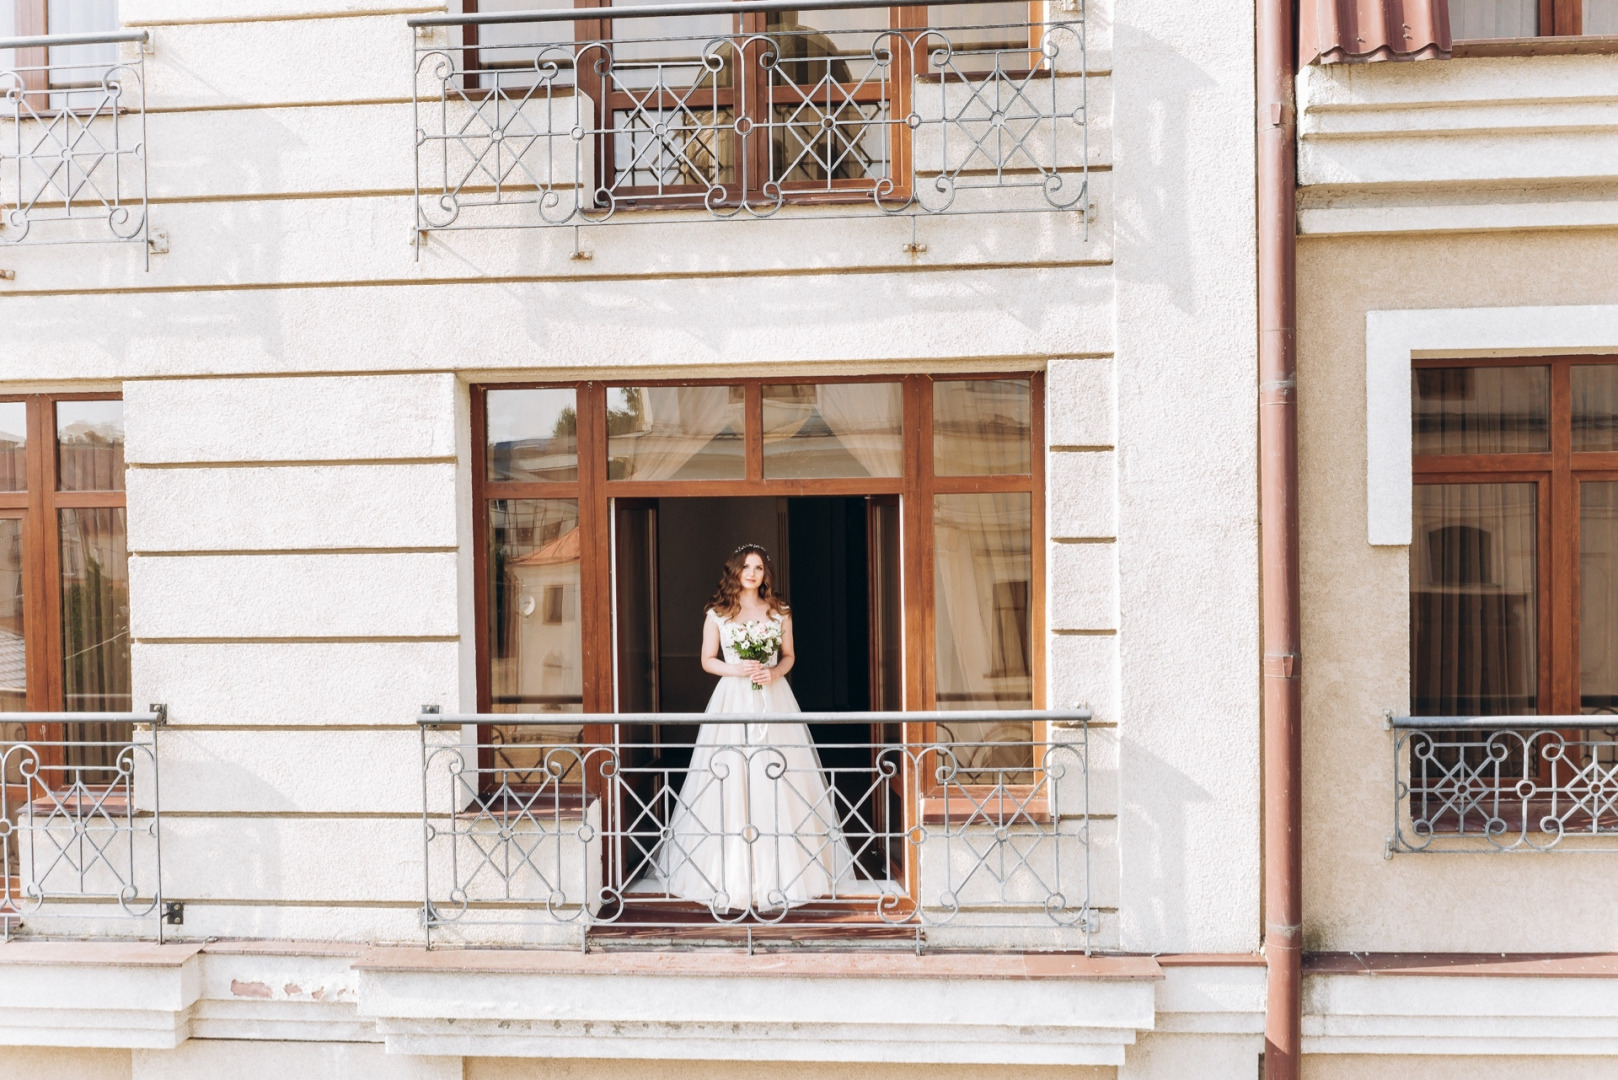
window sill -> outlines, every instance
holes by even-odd
[[[1528,38],[1486,39],[1459,41],[1454,43],[1451,55],[1454,59],[1472,58],[1618,54],[1618,36],[1552,36]]]

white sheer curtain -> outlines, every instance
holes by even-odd
[[[902,469],[902,391],[899,383],[845,383],[817,385],[817,406],[823,420],[841,444],[872,477],[898,477]]]
[[[1537,35],[1538,13],[1538,0],[1450,0],[1451,31],[1454,40],[1467,40],[1497,38],[1531,37]]]
[[[624,430],[609,436],[609,459],[622,465],[622,479],[653,480],[670,479],[704,452],[717,437],[729,431],[734,446],[708,451],[713,462],[703,462],[702,478],[741,477],[744,473],[742,427],[739,405],[733,403],[730,386],[689,386],[628,388],[609,392],[609,413],[622,418],[610,421],[614,426],[622,425]]]

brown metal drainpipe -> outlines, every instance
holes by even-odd
[[[1301,1062],[1301,738],[1298,475],[1296,373],[1294,0],[1258,0],[1256,14],[1257,186],[1257,231],[1259,320],[1260,491],[1263,646],[1263,736],[1264,951],[1268,964],[1264,1080],[1298,1080]]]

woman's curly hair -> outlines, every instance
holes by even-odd
[[[742,587],[740,577],[748,555],[757,554],[763,563],[763,577],[758,589],[758,596],[773,614],[786,615],[790,609],[777,590],[773,565],[767,551],[758,544],[744,544],[736,549],[724,562],[717,590],[709,604],[709,609],[722,618],[732,618],[739,612]]]

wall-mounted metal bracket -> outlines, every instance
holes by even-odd
[[[185,904],[183,901],[165,901],[163,905],[162,922],[168,926],[176,926],[183,925]]]

